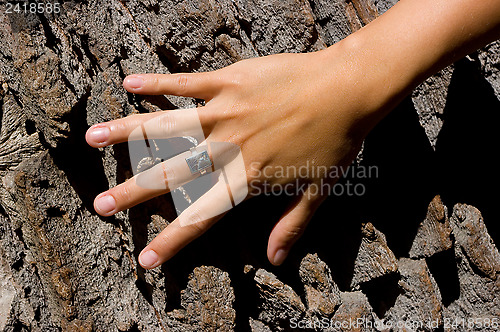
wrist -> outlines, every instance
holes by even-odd
[[[332,91],[342,91],[349,100],[351,115],[357,126],[367,132],[396,106],[413,87],[412,83],[414,79],[410,72],[405,71],[398,72],[395,66],[387,56],[387,50],[371,40],[365,30],[360,30],[328,48],[319,52],[318,51],[325,74],[331,78],[330,85]],[[339,84],[344,85],[339,88]]]
[[[324,51],[326,57],[333,61],[336,57],[340,57],[346,67],[351,66],[350,72],[354,77],[354,83],[359,84],[364,91],[365,108],[368,115],[383,116],[394,107],[415,87],[431,75],[478,48],[500,37],[500,6],[498,0],[479,1],[471,0],[459,0],[451,7],[448,0],[401,0],[384,14],[366,26]]]

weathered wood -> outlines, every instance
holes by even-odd
[[[378,297],[362,287],[390,275],[400,279],[387,292],[405,288],[383,318],[394,321],[404,317],[436,318],[442,328],[443,317],[451,319],[485,314],[498,315],[492,301],[498,298],[498,252],[478,211],[469,206],[457,205],[451,218],[451,234],[444,204],[434,200],[424,221],[426,205],[433,196],[395,197],[380,195],[368,206],[382,206],[390,212],[406,198],[421,207],[397,216],[403,224],[417,218],[422,224],[412,252],[395,258],[406,247],[397,242],[391,229],[374,209],[357,216],[360,201],[355,198],[330,199],[327,212],[319,213],[282,268],[271,268],[265,255],[266,238],[275,218],[272,210],[266,210],[266,201],[239,207],[204,237],[189,246],[163,267],[146,272],[136,262],[140,250],[176,216],[169,197],[159,198],[106,219],[95,214],[92,204],[95,195],[132,176],[126,147],[120,145],[97,150],[88,147],[83,136],[90,125],[136,113],[193,106],[198,102],[190,98],[133,96],[122,88],[122,80],[128,74],[144,72],[166,73],[207,71],[221,68],[242,59],[282,52],[310,52],[328,47],[377,17],[391,6],[394,0],[220,0],[146,0],[138,1],[98,0],[77,2],[63,1],[61,14],[26,15],[5,13],[5,2],[0,3],[0,225],[0,331],[142,331],[291,330],[290,318],[314,321],[327,317],[337,322],[360,318],[374,324]],[[446,107],[456,71],[450,67],[422,84],[402,108],[415,108],[429,141],[416,139],[414,147],[439,146],[441,128],[447,126]],[[448,308],[438,309],[440,300],[432,272],[419,257],[430,257],[452,246],[456,254],[460,293]],[[484,93],[499,101],[499,41],[464,60],[477,69],[476,75],[485,83]],[[406,130],[406,124],[390,118],[384,123],[390,130],[367,138],[368,142]],[[380,183],[369,183],[368,190],[378,190],[393,180],[382,159]],[[490,216],[494,211],[481,195],[475,202]],[[400,232],[418,233],[410,224]],[[360,233],[360,222],[373,221],[376,229],[368,222]],[[414,303],[420,311],[408,313]],[[373,152],[363,162],[373,162]],[[463,203],[443,199],[445,204]],[[350,283],[361,290],[351,292]],[[493,136],[487,143],[497,145]],[[343,265],[335,265],[341,255]],[[374,331],[367,325],[360,330]]]

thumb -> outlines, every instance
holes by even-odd
[[[319,196],[312,196],[308,188],[304,194],[291,203],[287,210],[282,216],[271,232],[268,243],[268,248],[267,252],[269,261],[276,266],[281,265],[288,255],[289,252],[294,243],[298,240],[303,233],[308,223],[319,205],[320,201]]]

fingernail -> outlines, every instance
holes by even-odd
[[[105,127],[95,127],[97,128],[93,128],[89,133],[89,139],[97,143],[102,143],[106,142],[109,138],[110,136],[110,132],[109,128]]]
[[[144,83],[144,79],[138,76],[130,76],[125,79],[125,84],[129,87],[133,89],[137,89],[142,87]]]
[[[155,251],[151,250],[147,250],[149,251],[142,252],[139,257],[139,264],[145,268],[150,268],[154,267],[154,266],[158,260],[158,255]]]
[[[287,251],[283,249],[279,249],[274,256],[273,263],[275,265],[281,265],[284,261],[286,258],[288,253]]]
[[[105,195],[103,196],[98,198],[95,203],[95,208],[100,211],[97,211],[103,214],[106,214],[112,211],[116,208],[116,203],[114,198],[110,195]]]

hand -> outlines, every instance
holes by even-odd
[[[195,109],[208,141],[233,143],[241,148],[249,191],[248,197],[258,194],[269,188],[287,188],[287,193],[291,195],[289,207],[275,226],[269,238],[268,255],[270,262],[277,265],[282,263],[293,244],[302,233],[317,208],[326,196],[317,192],[323,183],[333,184],[337,179],[317,172],[335,166],[344,166],[349,164],[355,156],[369,127],[365,122],[365,87],[358,80],[358,70],[348,64],[342,45],[333,50],[306,54],[282,54],[242,61],[220,70],[205,73],[164,75],[149,74],[131,75],[124,80],[124,87],[130,92],[140,94],[166,94],[198,98],[206,100],[206,106]],[[156,124],[161,128],[173,131],[172,136],[184,129],[182,111],[166,111],[154,113],[136,115],[92,126],[85,137],[92,147],[101,147],[127,141],[132,131],[142,124]],[[203,233],[222,216],[217,216],[182,227],[180,221],[182,215],[167,227],[142,251],[139,260],[144,268],[153,268],[169,259],[188,243]],[[135,176],[127,181],[97,196],[94,205],[97,212],[105,217],[165,193],[173,188],[148,189],[138,185]],[[217,200],[215,196],[196,208],[201,211],[217,204]],[[297,177],[292,170],[305,169],[309,170],[305,176]],[[166,181],[158,172],[158,181]]]
[[[132,75],[125,79],[124,86],[129,92],[144,94],[169,94],[204,99],[207,106],[197,109],[196,114],[207,137],[207,141],[232,143],[240,147],[243,156],[250,196],[258,194],[263,184],[284,186],[307,184],[307,189],[295,197],[271,233],[268,246],[268,259],[277,266],[283,261],[324,197],[312,191],[322,181],[333,183],[336,179],[311,172],[300,179],[278,172],[283,168],[294,169],[314,164],[317,168],[347,165],[356,154],[365,135],[386,114],[414,87],[430,75],[470,52],[497,38],[500,34],[500,0],[461,0],[451,8],[446,0],[401,0],[381,17],[342,41],[323,51],[306,54],[286,54],[242,61],[218,71],[196,74],[156,75]],[[166,261],[188,243],[200,235],[219,219],[221,215],[197,222],[197,217],[210,208],[217,207],[217,199],[211,201],[208,196],[200,203],[196,202],[190,207],[197,206],[187,217],[182,214],[159,234],[141,253],[139,260],[144,268],[153,268]],[[100,147],[125,141],[135,128],[158,116],[158,128],[175,133],[181,123],[192,121],[168,111],[133,116],[93,126],[87,131],[86,139],[91,146]],[[135,177],[99,195],[95,201],[95,209],[100,215],[108,216],[168,191],[169,181],[163,189],[147,189],[138,185]],[[159,175],[159,181],[171,180],[182,182],[176,178],[179,171],[187,179],[185,165],[172,177]],[[184,217],[193,222],[184,227],[180,220]]]

